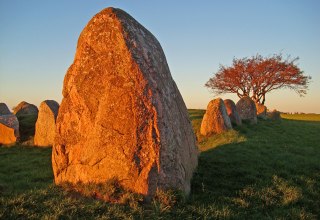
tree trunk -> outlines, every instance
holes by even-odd
[[[261,104],[264,105],[265,101],[265,94],[263,94],[263,98]]]

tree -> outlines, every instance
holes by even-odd
[[[256,103],[264,104],[266,99],[266,94],[277,89],[288,88],[293,90],[301,96],[305,95],[311,79],[311,76],[306,76],[295,63],[300,59],[298,57],[291,59],[288,56],[285,60],[280,53],[279,55],[274,55],[270,57],[262,57],[261,55],[257,55],[250,58],[246,58],[238,59],[234,58],[232,66],[229,67],[220,65],[218,72],[204,85],[211,89],[216,95],[228,93],[235,93],[240,98],[247,96],[251,97]]]

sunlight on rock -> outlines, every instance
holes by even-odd
[[[159,42],[152,34],[132,17],[121,9],[107,8],[95,15],[80,34],[74,61],[66,73],[63,88],[63,96],[56,122],[56,134],[53,146],[52,163],[55,183],[59,185],[64,182],[102,183],[113,178],[117,178],[123,187],[150,197],[159,189],[175,188],[184,191],[187,195],[190,191],[190,182],[198,161],[198,151],[195,137],[184,101],[171,75],[165,55]]]

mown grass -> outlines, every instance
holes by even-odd
[[[0,219],[13,219],[17,218],[30,219],[90,219],[94,218],[109,219],[319,219],[320,207],[320,121],[299,121],[297,117],[292,120],[284,119],[280,121],[262,120],[256,125],[244,125],[228,132],[208,138],[203,137],[198,133],[204,110],[189,110],[193,126],[198,139],[201,153],[199,159],[199,165],[192,181],[192,190],[190,195],[187,199],[175,191],[161,192],[149,203],[142,203],[141,198],[128,194],[124,194],[129,198],[122,204],[113,204],[104,202],[87,197],[79,197],[52,184],[53,179],[50,163],[50,149],[29,148],[18,146],[9,148],[5,147],[0,147]]]

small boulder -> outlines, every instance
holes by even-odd
[[[16,142],[19,138],[19,123],[17,117],[13,114],[7,114],[5,115],[0,115],[0,144],[11,144]]]
[[[13,114],[11,112],[5,103],[0,103],[0,115],[2,115]]]
[[[268,112],[267,115],[268,118],[272,120],[281,120],[281,113],[278,111],[274,109],[272,112]]]
[[[34,144],[38,146],[52,146],[54,141],[56,124],[56,120],[58,113],[59,108],[59,104],[56,101],[52,100],[45,100],[40,104],[38,116],[35,129]]]
[[[32,114],[36,115],[38,114],[38,110],[37,106],[34,105],[26,102],[24,101],[20,102],[13,110],[13,113],[17,116],[21,115]]]
[[[228,99],[226,99],[225,101],[224,99],[225,108],[226,106],[227,113],[230,119],[232,124],[234,125],[241,126],[242,124],[242,122],[238,112],[235,104],[232,100]]]
[[[207,109],[202,121],[200,131],[201,135],[206,136],[208,136],[214,134],[218,134],[232,128],[231,122],[229,117],[224,103],[222,99],[220,98],[216,98],[218,99],[211,100],[208,105]]]
[[[237,102],[236,107],[241,119],[247,121],[248,121],[252,124],[257,124],[257,112],[255,102],[249,97],[247,96],[242,98]]]
[[[255,103],[257,112],[257,117],[262,119],[266,119],[267,113],[267,107],[262,104],[258,103]]]

